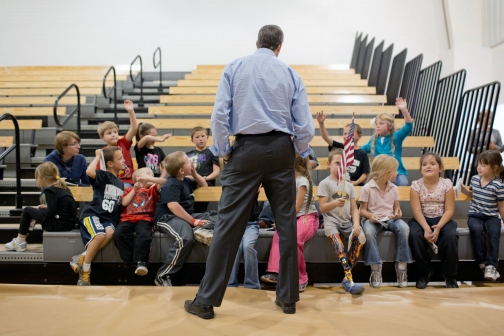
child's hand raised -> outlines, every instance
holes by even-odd
[[[124,103],[124,109],[128,112],[133,112],[134,110],[133,102],[130,100],[125,100]]]
[[[396,99],[396,105],[401,111],[406,110],[407,112],[407,101],[402,98],[403,97],[399,97],[397,98]]]
[[[170,133],[169,134],[165,134],[160,138],[164,141],[173,135]]]
[[[326,117],[323,112],[324,111],[318,111],[320,112],[316,112],[316,118],[319,123],[323,123],[325,121]]]
[[[102,149],[101,151],[101,149],[97,149],[96,151],[95,149],[95,156],[99,158],[101,158]]]

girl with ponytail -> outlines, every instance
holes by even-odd
[[[299,291],[302,292],[305,290],[308,283],[308,276],[306,270],[306,266],[304,258],[304,244],[314,236],[319,226],[319,219],[313,196],[313,184],[308,167],[309,161],[309,157],[303,158],[299,156],[295,159],[296,193],[296,202],[295,206],[297,215],[297,235],[298,255],[299,277]],[[264,282],[277,283],[277,276],[279,269],[280,252],[279,251],[279,238],[277,232],[275,232],[273,238],[271,250],[267,268],[267,274],[261,277]]]
[[[27,250],[26,238],[33,229],[36,223],[40,223],[45,231],[69,231],[75,228],[77,221],[77,205],[72,195],[65,182],[59,176],[58,168],[51,162],[47,162],[38,166],[35,172],[35,177],[37,186],[42,189],[41,199],[45,199],[45,204],[41,204],[37,207],[27,207],[23,209],[18,234],[10,243],[5,244],[7,250],[22,252]]]
[[[396,99],[396,105],[401,111],[404,117],[405,123],[403,127],[396,131],[394,123],[394,117],[387,113],[380,114],[374,119],[375,133],[365,145],[360,149],[375,156],[382,154],[393,156],[399,162],[397,179],[393,182],[397,186],[408,186],[407,172],[402,161],[402,144],[405,138],[410,134],[413,129],[413,121],[408,111],[406,100],[400,97]]]

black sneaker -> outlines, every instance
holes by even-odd
[[[443,276],[445,280],[446,288],[459,288],[458,284],[455,277],[443,275]]]
[[[420,289],[424,289],[426,288],[430,278],[432,274],[432,271],[430,271],[430,272],[419,275],[419,276],[416,283],[416,288]]]
[[[136,275],[143,276],[147,274],[148,272],[147,264],[145,262],[141,261],[140,260],[137,264],[137,269],[136,267],[135,273]]]
[[[214,318],[215,314],[214,313],[213,306],[206,305],[196,302],[196,299],[192,300],[189,300],[185,301],[184,307],[187,312],[195,315],[203,319],[210,319]]]

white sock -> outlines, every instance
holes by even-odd
[[[17,237],[16,239],[18,244],[21,244],[25,242],[26,240],[26,238]]]
[[[83,263],[83,267],[82,268],[83,272],[88,272],[90,270],[91,264]]]
[[[407,268],[407,263],[405,262],[399,262],[398,264],[398,268],[401,270],[406,270]]]
[[[80,255],[84,255],[85,256],[86,255],[86,251],[85,251]]]
[[[377,271],[379,267],[379,264],[374,264],[370,265],[372,271]]]

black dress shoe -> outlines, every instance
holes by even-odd
[[[195,315],[203,319],[211,319],[215,317],[213,306],[206,305],[196,302],[196,299],[192,300],[189,300],[185,301],[184,307],[187,312]]]
[[[455,277],[443,275],[443,276],[445,280],[446,288],[459,288],[458,284]]]
[[[296,312],[296,303],[285,303],[281,302],[278,300],[276,300],[275,303],[277,306],[281,307],[284,313],[287,314],[295,314]]]
[[[420,289],[424,289],[426,288],[432,274],[432,271],[428,272],[430,273],[425,273],[418,276],[418,279],[416,283],[416,288]]]

